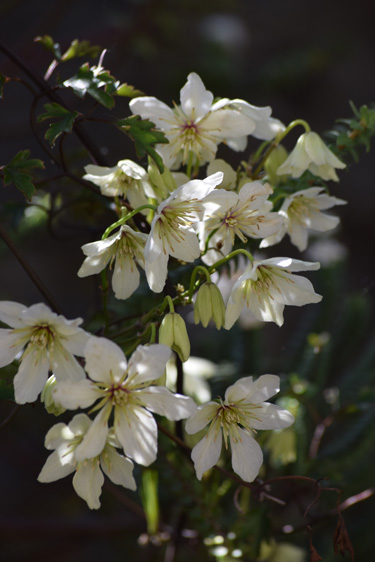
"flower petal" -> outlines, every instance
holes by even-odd
[[[136,490],[136,483],[133,476],[133,470],[134,466],[131,460],[117,453],[114,447],[107,445],[100,457],[100,463],[103,471],[110,479],[114,483],[132,490]]]
[[[80,444],[76,447],[74,457],[79,462],[96,457],[103,451],[106,441],[108,433],[108,418],[112,410],[112,406],[109,402],[97,415]]]
[[[76,467],[76,463],[68,463],[62,464],[58,452],[54,451],[47,459],[40,473],[37,478],[38,482],[47,483],[55,481],[65,477],[75,471]]]
[[[240,439],[234,439],[231,434],[229,434],[232,454],[232,466],[234,471],[246,482],[252,482],[258,474],[263,461],[263,454],[260,446],[245,430],[238,428]]]
[[[115,432],[116,436],[124,450],[125,454],[139,464],[146,466],[150,465],[156,459],[157,451],[157,425],[151,413],[145,409],[140,407],[135,406],[126,408],[118,407],[115,408]]]
[[[20,334],[12,330],[4,329],[0,329],[0,367],[3,367],[9,364],[14,360],[17,355],[23,348],[25,344],[24,341],[20,341]]]
[[[53,392],[54,400],[60,404],[65,408],[72,410],[79,408],[86,408],[90,406],[101,396],[93,382],[87,379],[83,379],[79,381],[75,381],[65,380],[58,382]]]
[[[139,392],[139,393],[145,405],[153,412],[166,417],[170,420],[175,421],[187,418],[196,411],[196,405],[190,397],[178,394],[174,394],[164,387],[158,386],[153,386]]]
[[[23,356],[19,369],[19,370],[14,379],[15,400],[18,404],[22,404],[35,401],[42,390],[47,380],[50,363],[46,349],[33,348],[31,349],[27,348],[28,353]]]
[[[149,345],[139,345],[129,360],[128,375],[129,373],[129,382],[132,381],[137,386],[141,385],[146,382],[154,381],[164,374],[167,362],[170,358],[172,354],[171,349],[165,345],[161,344],[153,344]]]
[[[220,457],[222,445],[222,440],[221,429],[219,432],[209,431],[203,439],[192,449],[191,458],[192,458],[198,479],[201,480],[203,474],[217,463]]]
[[[17,328],[24,327],[23,316],[23,312],[28,309],[25,305],[18,303],[10,301],[2,301],[0,304],[0,321],[4,323],[13,328]]]
[[[104,382],[110,384],[121,380],[127,368],[127,360],[121,348],[113,342],[105,338],[101,338],[92,336],[86,345],[84,351],[84,355],[86,360],[86,364],[85,368],[91,378],[95,381]]]
[[[65,380],[81,380],[85,378],[85,373],[83,369],[71,353],[64,348],[56,338],[51,357],[52,369],[55,376],[58,381]]]
[[[201,430],[213,419],[217,412],[220,407],[219,403],[213,402],[209,402],[198,407],[196,411],[192,415],[186,422],[185,427],[185,431],[189,434],[194,434]]]
[[[124,254],[117,254],[112,280],[112,286],[116,299],[126,299],[132,295],[134,291],[138,288],[140,280],[140,275],[134,259],[130,254],[122,255]]]
[[[91,461],[79,463],[76,473],[73,478],[73,486],[78,496],[79,496],[86,501],[90,509],[99,509],[100,505],[101,505],[99,500],[104,482],[104,477],[99,466],[99,459],[95,459]]]
[[[260,419],[251,419],[250,424],[252,428],[257,429],[265,430],[278,429],[282,429],[288,427],[293,424],[294,420],[294,416],[286,410],[274,404],[264,403],[261,409],[254,411],[255,415]]]
[[[195,121],[206,115],[210,111],[214,97],[212,93],[206,89],[200,77],[196,73],[192,72],[188,76],[186,84],[183,87],[180,92],[181,107],[186,116],[190,117]]]

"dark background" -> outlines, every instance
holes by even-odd
[[[242,98],[255,105],[272,105],[274,116],[287,123],[296,118],[305,118],[319,134],[329,129],[337,118],[350,116],[349,99],[359,106],[374,100],[375,68],[374,6],[372,1],[360,0],[348,5],[339,0],[306,2],[300,0],[204,1],[91,0],[87,1],[3,0],[0,4],[1,40],[42,75],[50,61],[49,55],[33,42],[34,37],[49,33],[65,50],[73,39],[86,39],[109,50],[104,63],[119,80],[127,82],[170,105],[172,100],[179,101],[179,91],[191,71],[197,72],[215,96]],[[122,544],[123,530],[136,538],[144,529],[144,521],[109,503],[104,491],[104,509],[97,513],[88,513],[85,504],[75,496],[68,480],[51,485],[41,485],[35,481],[46,457],[42,436],[51,425],[51,418],[41,411],[34,427],[34,406],[26,406],[18,413],[11,426],[1,433],[0,469],[2,476],[0,518],[1,539],[0,560],[16,562],[39,560],[103,560],[108,556],[107,544],[111,538],[110,560],[123,560]],[[363,153],[359,163],[340,173],[341,184],[332,186],[332,195],[348,200],[348,206],[337,208],[343,224],[338,236],[349,250],[345,272],[347,290],[366,295],[374,290],[374,150],[368,154]],[[84,316],[92,304],[94,287],[93,282],[78,280],[75,273],[82,261],[81,244],[88,241],[83,234],[72,240],[49,241],[40,233],[23,241],[23,251],[70,318]],[[4,100],[0,105],[0,164],[6,163],[20,150],[31,148],[33,157],[46,158],[30,133],[28,122],[30,98],[20,86],[12,83],[6,86]],[[30,305],[41,300],[41,296],[7,248],[0,242],[0,297]],[[129,146],[120,138],[113,141],[106,131],[96,131],[92,135],[110,165],[129,156]],[[0,72],[10,76],[20,75],[16,66],[0,52]],[[128,115],[127,100],[115,103],[119,117]],[[16,195],[0,186],[0,205]],[[278,338],[278,327],[269,326],[270,339]],[[14,437],[21,433],[23,437],[21,445]],[[145,551],[142,560],[153,559]],[[294,322],[293,312],[285,316]]]

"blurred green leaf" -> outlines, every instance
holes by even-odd
[[[145,95],[144,94],[143,92],[134,88],[135,87],[126,83],[124,83],[117,87],[117,88],[115,92],[116,95],[133,98],[141,96]]]
[[[32,181],[32,174],[30,173],[30,169],[35,168],[44,168],[44,165],[42,161],[38,159],[29,159],[30,153],[29,149],[19,152],[11,161],[8,165],[2,167],[4,175],[4,186],[13,183],[25,196],[29,201],[35,191],[35,187]]]
[[[164,167],[162,159],[153,148],[154,145],[160,143],[169,143],[163,132],[155,130],[155,124],[148,120],[142,120],[139,115],[134,115],[120,120],[119,119],[116,123],[124,133],[125,132],[134,142],[136,151],[138,157],[141,158],[147,153],[151,156],[157,165],[162,174],[164,170]]]
[[[51,145],[54,145],[58,137],[64,132],[70,133],[72,129],[74,121],[79,114],[78,112],[68,110],[57,103],[44,104],[46,112],[38,116],[37,121],[41,122],[47,119],[59,119],[59,121],[55,123],[51,123],[44,137],[49,141]]]
[[[99,67],[92,67],[90,68],[88,63],[84,63],[73,77],[63,82],[63,87],[71,87],[76,95],[82,98],[87,94],[88,94],[101,104],[110,109],[114,106],[115,103],[111,94],[117,89],[114,86],[115,78],[107,71]],[[112,86],[109,90],[112,92],[108,94],[108,86]]]
[[[80,41],[76,39],[71,42],[69,47],[66,52],[62,55],[61,60],[66,61],[76,57],[87,56],[91,58],[96,58],[101,50],[101,47],[97,45],[93,45],[87,40]]]
[[[40,43],[46,50],[52,53],[54,57],[57,61],[61,61],[61,56],[60,45],[57,43],[55,43],[52,37],[48,35],[43,35],[45,36],[39,36],[34,39],[34,42]]]

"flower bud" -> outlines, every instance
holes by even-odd
[[[48,379],[42,391],[41,396],[41,401],[44,402],[45,407],[48,413],[53,415],[58,416],[65,412],[67,410],[62,405],[55,401],[53,394],[53,390],[55,389],[57,382],[55,376],[51,375]]]
[[[264,163],[264,167],[270,181],[272,185],[276,187],[280,182],[284,182],[288,175],[282,175],[284,176],[277,175],[277,169],[284,163],[288,156],[288,153],[284,146],[278,144],[272,151]]]
[[[190,354],[190,343],[186,328],[185,322],[181,316],[177,313],[171,312],[164,317],[159,330],[159,343],[166,345],[176,352],[183,362],[189,358]]]
[[[213,282],[207,282],[200,287],[197,294],[194,310],[194,320],[197,325],[200,321],[205,328],[212,319],[214,321],[218,330],[220,330],[224,323],[225,319],[225,306],[222,295],[218,287]]]

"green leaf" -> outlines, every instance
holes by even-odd
[[[101,50],[101,47],[96,45],[91,45],[89,41],[86,40],[80,41],[76,39],[71,42],[69,47],[66,52],[62,55],[61,60],[66,61],[76,57],[87,56],[91,58],[96,58]]]
[[[162,159],[153,148],[153,145],[163,143],[169,143],[168,139],[165,137],[163,132],[155,130],[155,124],[148,120],[142,120],[139,115],[133,115],[133,116],[116,121],[117,126],[134,141],[136,152],[138,157],[141,158],[147,153],[151,156],[157,165],[162,174],[164,170],[164,167]]]
[[[68,110],[57,103],[44,104],[46,112],[38,116],[37,121],[40,122],[49,119],[58,119],[58,122],[50,124],[48,129],[45,135],[45,137],[53,146],[57,139],[63,132],[70,133],[72,129],[74,121],[79,114],[78,112]]]
[[[6,82],[10,81],[10,78],[7,77],[1,73],[0,74],[0,99],[2,99],[3,95],[3,86],[4,86]]]
[[[39,36],[34,39],[35,42],[39,43],[48,51],[52,53],[57,61],[61,61],[61,56],[60,45],[57,43],[55,43],[52,37],[48,35],[43,35],[45,36]]]
[[[113,92],[115,89],[114,87],[115,79],[109,72],[99,67],[92,67],[90,68],[88,63],[85,63],[73,77],[63,82],[63,87],[71,87],[76,95],[82,98],[87,94],[88,94],[101,104],[110,109],[114,106],[114,101],[112,95],[107,91],[109,90]]]
[[[32,181],[32,175],[29,170],[33,168],[44,168],[44,165],[42,161],[38,159],[29,159],[30,153],[29,149],[19,152],[11,161],[9,164],[2,167],[4,175],[4,185],[13,184],[23,193],[29,201],[35,191],[35,187]]]
[[[121,96],[133,98],[141,96],[145,95],[144,94],[143,92],[134,88],[134,86],[133,86],[126,83],[122,84],[116,89],[115,94]]]

